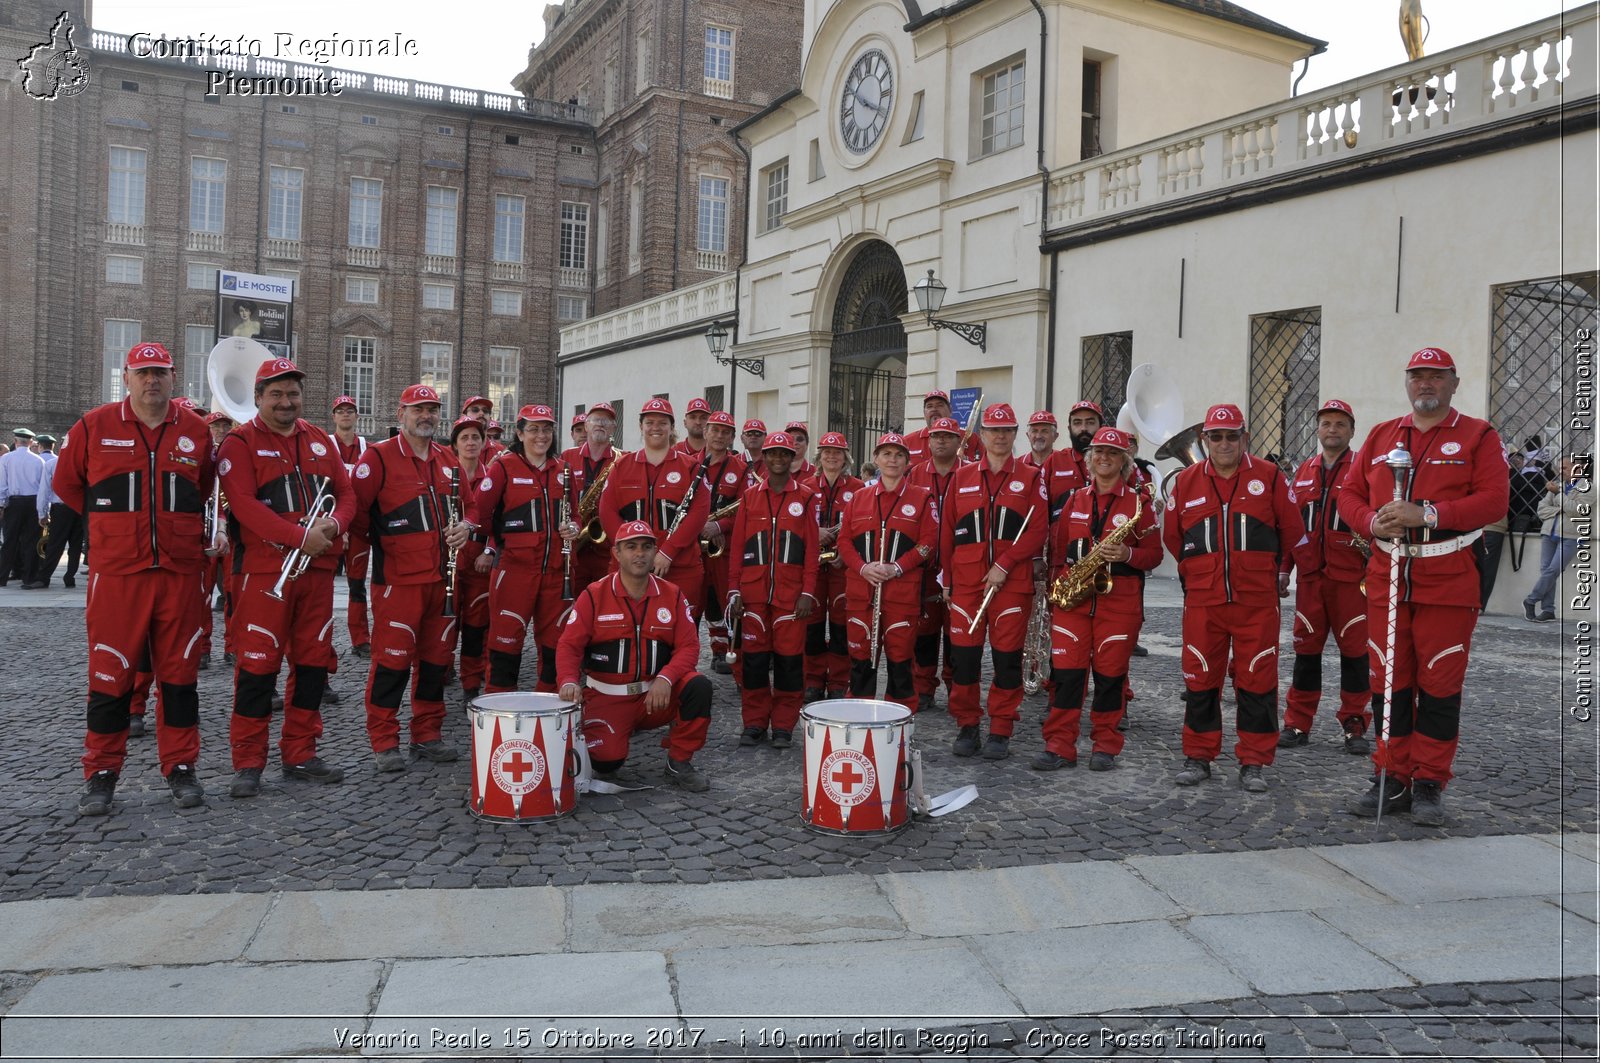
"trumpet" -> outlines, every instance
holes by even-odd
[[[219,553],[227,544],[225,524],[221,515],[222,495],[219,477],[213,484],[213,489],[203,511],[203,532],[206,550]]]
[[[286,555],[278,579],[266,595],[276,601],[284,601],[284,589],[288,583],[299,578],[309,567],[313,557],[297,546]],[[318,520],[329,518],[336,508],[336,501],[329,491],[329,481],[324,478],[306,514],[300,522],[300,526],[308,528]]]

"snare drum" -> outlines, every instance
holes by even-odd
[[[885,701],[847,699],[814,702],[803,709],[805,760],[805,788],[802,817],[805,827],[821,833],[843,835],[895,833],[909,825],[908,794],[912,784],[911,745],[914,732],[913,714],[902,705]]]
[[[468,810],[480,818],[515,822],[559,817],[575,810],[580,759],[575,742],[579,731],[579,707],[552,694],[507,692],[478,696],[468,706],[472,735],[473,771]]]

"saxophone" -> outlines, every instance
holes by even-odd
[[[1065,610],[1073,609],[1095,595],[1108,593],[1115,583],[1108,571],[1111,562],[1107,556],[1110,547],[1120,545],[1134,535],[1141,514],[1144,491],[1135,491],[1135,511],[1130,519],[1100,540],[1082,559],[1066,568],[1050,585],[1048,600],[1052,606]]]
[[[1050,603],[1044,580],[1035,581],[1033,604],[1023,650],[1023,689],[1027,695],[1035,694],[1041,689],[1049,675],[1051,646]],[[1044,570],[1048,571],[1048,551]]]
[[[579,498],[576,521],[580,529],[577,544],[581,545],[586,542],[602,546],[606,541],[607,537],[598,520],[598,507],[600,496],[606,481],[617,461],[614,459],[607,463],[586,488]]]
[[[718,559],[726,553],[728,544],[725,537],[720,545],[712,547],[706,538],[702,537],[699,544],[706,559]],[[708,521],[719,521],[737,512],[742,502],[742,497],[710,512]]]

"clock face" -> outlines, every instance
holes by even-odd
[[[840,130],[847,149],[854,154],[865,154],[877,143],[886,127],[894,96],[894,74],[888,58],[882,50],[874,49],[863,53],[850,69],[840,100]]]

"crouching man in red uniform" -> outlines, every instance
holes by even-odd
[[[1208,778],[1222,745],[1221,697],[1224,677],[1232,674],[1237,705],[1235,753],[1240,766],[1239,783],[1249,793],[1267,791],[1263,768],[1273,762],[1278,736],[1277,724],[1280,563],[1283,554],[1303,542],[1304,526],[1285,477],[1276,464],[1250,456],[1243,417],[1237,406],[1224,404],[1209,407],[1202,427],[1209,458],[1184,469],[1176,479],[1162,534],[1166,549],[1177,559],[1184,596],[1182,623],[1185,717],[1181,743],[1187,761],[1174,780],[1180,786],[1193,786]]]
[[[668,726],[662,745],[668,752],[666,775],[674,785],[694,793],[710,789],[708,780],[692,763],[693,754],[703,747],[709,730],[712,689],[710,681],[695,670],[701,646],[686,598],[677,587],[653,574],[657,558],[656,533],[645,521],[628,521],[617,527],[611,537],[617,571],[580,591],[556,649],[561,699],[582,704],[584,737],[595,771],[603,775],[617,771],[627,760],[630,738],[635,732]]]
[[[108,815],[126,752],[135,669],[147,649],[161,690],[156,727],[160,764],[178,808],[197,807],[205,796],[193,770],[199,753],[197,676],[202,632],[200,574],[204,563],[202,510],[214,483],[208,430],[200,417],[171,401],[174,376],[172,356],[159,343],[141,342],[130,349],[122,376],[127,398],[89,411],[70,431],[52,476],[52,489],[61,502],[87,516],[93,565],[85,609],[88,652],[87,729],[82,763],[87,786],[78,807],[84,815]]]
[[[805,639],[810,616],[816,608],[815,592],[819,531],[816,495],[809,481],[800,481],[789,474],[799,447],[788,433],[774,433],[766,439],[762,454],[767,470],[766,480],[746,490],[735,520],[731,542],[729,618],[741,629],[741,705],[744,728],[739,744],[752,747],[763,740],[770,723],[772,748],[788,748],[802,707]]]
[[[379,772],[404,772],[408,763],[399,749],[398,710],[415,664],[416,676],[412,689],[411,752],[418,757],[435,762],[454,761],[458,754],[442,741],[444,683],[454,652],[455,619],[444,616],[446,557],[469,539],[470,527],[465,521],[449,528],[446,507],[454,475],[460,472],[451,450],[434,441],[441,413],[438,392],[419,383],[404,389],[399,404],[400,433],[369,447],[357,465],[353,479],[357,504],[356,529],[370,541],[373,609],[372,664],[366,691],[367,728]]]
[[[237,573],[235,694],[230,735],[235,776],[229,793],[236,798],[257,797],[267,756],[275,681],[286,656],[290,664],[280,750],[284,777],[327,783],[341,782],[344,772],[317,757],[317,741],[323,730],[320,710],[327,679],[337,666],[331,638],[333,577],[343,533],[354,515],[355,500],[337,448],[327,432],[301,419],[304,373],[288,359],[270,359],[259,367],[254,385],[258,416],[227,435],[218,451],[218,472],[229,504],[229,524],[235,544],[233,567]],[[273,593],[289,553],[298,550],[311,559],[304,573],[285,582],[280,596]],[[330,513],[307,519],[319,491],[334,502]]]
[[[1393,663],[1387,734],[1379,733],[1373,756],[1376,769],[1388,771],[1348,810],[1364,816],[1410,808],[1415,824],[1443,826],[1442,792],[1450,780],[1458,739],[1463,682],[1480,601],[1475,551],[1483,527],[1504,515],[1509,504],[1509,479],[1501,439],[1488,422],[1461,414],[1450,403],[1459,383],[1452,356],[1444,350],[1430,347],[1414,352],[1406,368],[1406,390],[1413,412],[1375,426],[1354,459],[1339,495],[1339,512],[1351,528],[1368,537],[1375,549],[1366,572],[1369,659],[1375,718],[1382,716],[1386,656]],[[1398,447],[1409,453],[1410,466],[1396,498],[1395,475],[1385,458]],[[1388,631],[1391,566],[1398,566],[1394,637]]]

